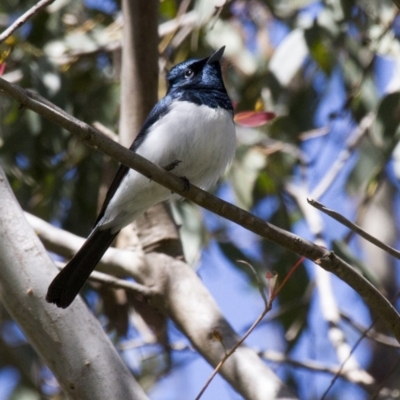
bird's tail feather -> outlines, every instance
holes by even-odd
[[[52,282],[49,287],[46,298],[47,302],[54,303],[59,307],[66,308],[71,304],[90,275],[118,233],[119,232],[112,233],[110,229],[102,230],[95,228],[84,244],[75,256],[71,260],[59,273]]]

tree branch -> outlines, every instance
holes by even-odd
[[[213,365],[217,365],[221,359],[225,356],[225,352],[221,344],[215,341],[212,332],[218,329],[224,342],[231,347],[235,346],[239,339],[218,308],[214,300],[193,270],[184,263],[167,256],[156,253],[150,253],[145,256],[145,262],[138,264],[134,270],[134,277],[139,283],[126,282],[126,289],[144,295],[148,301],[169,316],[190,340],[199,353]],[[290,392],[257,356],[255,352],[241,345],[231,357],[233,361],[225,364],[220,373],[240,393],[249,399],[264,399],[265,390],[275,394],[272,398],[278,398],[282,396],[286,398],[294,398]],[[81,242],[85,240],[53,226],[44,221],[25,212],[32,226],[45,243],[52,249],[58,248],[63,254],[70,246],[69,241]],[[93,272],[90,278],[102,282],[111,280],[116,286],[121,287],[121,282],[98,272]],[[116,269],[124,269],[125,257],[115,257]],[[110,248],[106,253],[103,262],[110,258],[109,252],[134,253],[127,251]],[[117,265],[118,260],[122,260],[122,266]],[[52,241],[56,241],[56,247]]]
[[[324,206],[324,205],[313,199],[307,199],[308,203],[312,206],[316,208],[350,229],[354,232],[358,234],[366,240],[385,251],[389,254],[398,259],[400,259],[400,252],[392,247],[387,245],[373,236],[368,233],[360,227],[350,221],[342,215],[335,211]]]
[[[6,40],[9,36],[11,36],[13,32],[26,23],[28,19],[38,12],[43,8],[46,7],[51,4],[55,0],[40,0],[36,5],[32,7],[26,12],[16,20],[16,21],[0,34],[0,43],[1,43]]]
[[[183,262],[172,258],[162,253],[150,253],[147,257],[149,264],[158,266],[155,268],[150,268],[143,273],[143,283],[147,286],[162,282],[163,287],[161,291],[164,295],[157,298],[152,298],[150,302],[167,313],[182,332],[191,342],[194,348],[213,366],[217,366],[225,355],[225,349],[231,350],[238,342],[239,338],[222,314],[213,298],[194,271]],[[253,400],[276,399],[292,399],[296,398],[291,392],[261,360],[253,350],[241,344],[223,365],[219,372],[245,399]],[[217,331],[224,345],[214,336]]]
[[[85,241],[85,239],[64,230],[60,229],[29,213],[25,213],[26,218],[41,240],[48,251],[51,251],[66,258],[72,258],[82,246]],[[117,249],[111,246],[98,264],[98,270],[102,271],[109,274],[117,276],[129,276],[137,279],[139,269],[140,271],[145,263],[144,254],[140,249],[134,251]]]
[[[190,184],[188,188],[182,179],[125,148],[97,132],[94,128],[64,112],[61,113],[51,108],[48,103],[44,104],[40,101],[31,98],[25,90],[0,78],[0,90],[17,100],[24,106],[32,110],[69,131],[89,146],[106,154],[187,199],[214,213],[240,225],[245,228],[293,252],[303,256],[315,262],[326,270],[333,273],[350,285],[379,316],[400,343],[400,316],[392,305],[376,288],[349,265],[334,254],[292,233],[272,225],[253,215]]]
[[[341,317],[359,332],[377,343],[396,349],[400,349],[400,344],[392,337],[370,328],[362,325],[357,322],[352,318],[341,310]]]
[[[300,361],[289,357],[285,354],[274,351],[267,350],[258,352],[259,355],[266,360],[279,363],[286,363],[295,367],[311,370],[311,371],[322,372],[340,376],[348,381],[361,386],[369,388],[376,382],[362,369],[342,369],[341,366],[329,366],[314,360],[304,360]]]

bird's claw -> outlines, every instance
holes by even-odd
[[[172,162],[163,168],[167,171],[171,171],[177,167],[182,161],[180,160],[176,160]]]
[[[182,182],[183,180],[183,191],[185,192],[189,190],[190,186],[190,182],[187,178],[183,176],[184,177],[181,177]]]

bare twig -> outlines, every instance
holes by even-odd
[[[286,275],[282,282],[280,284],[278,288],[273,291],[272,299],[276,298],[287,282],[299,266],[305,261],[305,257],[301,257],[296,263],[289,271]]]
[[[334,365],[329,365],[313,360],[304,360],[300,361],[287,356],[287,355],[276,351],[266,350],[260,350],[254,349],[260,357],[267,361],[274,363],[288,364],[294,367],[316,372],[320,372],[334,375],[339,373],[341,377],[354,384],[361,385],[365,388],[370,388],[373,383],[364,380],[363,376],[359,375],[359,379],[356,379],[355,375],[350,376],[349,371],[339,371],[339,367]],[[140,339],[135,339],[118,344],[118,349],[120,350],[135,349],[153,344],[156,342]],[[167,346],[175,351],[189,351],[193,352],[195,351],[190,344],[183,342],[173,342]]]
[[[32,17],[33,15],[37,13],[43,8],[51,4],[54,0],[40,0],[36,5],[32,7],[26,12],[16,20],[16,21],[0,34],[0,43],[1,43],[7,39],[16,30],[28,21],[28,19]]]
[[[243,264],[250,268],[256,279],[259,291],[262,298],[265,306],[263,311],[257,319],[238,342],[227,352],[221,337],[220,341],[223,346],[225,351],[225,355],[218,365],[216,367],[211,375],[199,393],[195,400],[199,400],[213,379],[226,361],[236,350],[245,340],[251,333],[272,307],[273,300],[276,296],[274,294],[275,284],[273,287],[269,299],[266,298],[264,291],[264,287],[256,271],[253,266],[249,263],[243,260],[238,260],[238,262]]]
[[[308,203],[319,210],[323,212],[361,236],[362,237],[393,256],[398,259],[400,259],[400,252],[392,247],[387,245],[368,233],[357,225],[353,223],[339,213],[331,209],[329,209],[322,204],[315,200],[311,199],[307,199]]]
[[[266,351],[258,351],[259,356],[266,360],[273,362],[281,363],[285,363],[291,365],[295,367],[306,369],[317,372],[323,372],[339,376],[353,383],[361,385],[365,387],[369,387],[374,383],[369,379],[365,379],[365,374],[356,374],[357,370],[343,370],[339,367],[335,366],[329,366],[314,360],[304,360],[300,361],[293,359],[282,353],[277,352],[268,350]]]
[[[229,358],[246,339],[252,332],[270,310],[271,310],[273,302],[281,290],[297,268],[303,261],[303,256],[289,272],[285,277],[277,289],[277,286],[276,288],[277,280],[274,275],[272,283],[269,293],[269,297],[268,300],[264,292],[264,287],[256,271],[253,266],[249,263],[243,260],[237,261],[249,267],[253,273],[257,281],[258,288],[265,305],[264,309],[260,316],[256,320],[243,336],[229,351],[226,351],[225,347],[221,339],[221,342],[224,347],[225,351],[225,355],[213,372],[205,384],[196,398],[196,400],[199,400],[215,376],[219,371],[223,365]]]
[[[358,323],[348,315],[341,311],[341,317],[353,327],[361,333],[365,333],[366,337],[380,344],[394,348],[399,349],[400,347],[399,343],[392,337],[381,333],[377,331],[368,328]]]
[[[354,345],[352,346],[351,350],[347,356],[342,362],[338,370],[335,374],[329,385],[326,389],[321,398],[321,400],[325,399],[330,390],[341,375],[345,370],[346,363],[350,360],[355,360],[352,356],[357,348],[366,335],[365,331],[358,339]],[[364,380],[371,384],[375,381],[372,376],[364,370],[353,370],[347,373],[354,375],[364,377]],[[368,329],[372,329],[373,323]]]
[[[78,138],[89,146],[99,150],[165,187],[185,198],[190,200],[214,213],[227,219],[291,251],[314,261],[324,269],[333,273],[343,280],[359,293],[371,309],[378,313],[388,328],[400,342],[400,316],[393,306],[376,288],[349,265],[334,254],[307,240],[264,221],[258,217],[212,195],[192,185],[187,188],[187,184],[180,178],[116,143],[110,139],[100,134],[93,128],[72,116],[67,117],[64,113],[57,112],[51,107],[29,97],[25,90],[0,78],[0,90],[20,102],[23,106],[32,110],[74,134]]]
[[[238,342],[228,351],[220,362],[216,367],[198,395],[195,400],[199,400],[213,379],[222,367],[227,360],[247,338],[272,307],[272,301],[269,301],[267,305],[263,311],[253,324]]]
[[[249,268],[250,268],[252,272],[255,277],[257,282],[257,286],[261,296],[264,302],[265,307],[269,306],[268,305],[268,300],[266,297],[264,290],[264,286],[262,283],[260,278],[257,273],[255,269],[251,264],[244,260],[238,260],[237,262],[245,265]]]

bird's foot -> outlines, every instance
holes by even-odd
[[[167,171],[171,171],[177,167],[182,161],[180,160],[176,160],[172,162],[163,168]]]
[[[180,177],[183,183],[183,191],[185,192],[189,190],[190,186],[190,181],[184,176],[182,177]]]

